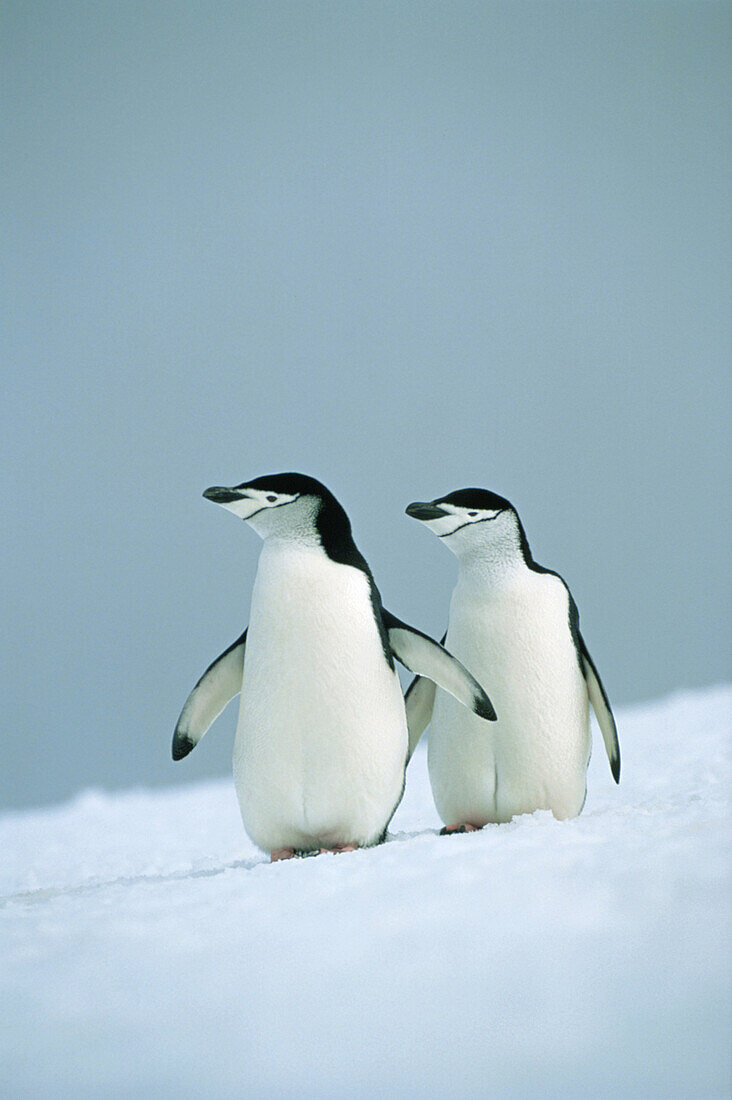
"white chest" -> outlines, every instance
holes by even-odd
[[[430,772],[437,806],[445,821],[506,821],[516,814],[548,807],[560,818],[578,814],[584,799],[586,766],[589,758],[589,720],[587,694],[568,624],[568,593],[558,578],[524,569],[502,584],[493,586],[463,578],[456,588],[451,603],[447,646],[485,686],[495,706],[499,721],[489,727],[479,725],[473,715],[451,706],[451,700],[438,690],[429,738]]]
[[[310,840],[369,843],[383,830],[401,791],[406,743],[406,723],[398,676],[387,664],[372,608],[368,578],[360,570],[332,562],[320,550],[264,544],[253,592],[234,757],[234,775],[246,829],[261,847],[307,847]]]

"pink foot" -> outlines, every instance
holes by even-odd
[[[440,835],[449,835],[459,833],[466,833],[475,831],[479,831],[481,827],[476,826],[468,823],[462,823],[458,824],[445,826],[440,830]]]
[[[345,844],[335,846],[330,849],[323,848],[306,850],[298,850],[291,848],[278,849],[271,852],[270,858],[270,862],[275,862],[296,857],[301,858],[307,858],[327,853],[338,854],[357,850],[360,846],[356,844]]]
[[[295,855],[295,850],[290,847],[271,851],[270,862],[274,862],[287,859],[292,859]]]

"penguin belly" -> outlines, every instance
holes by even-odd
[[[245,829],[255,844],[266,852],[281,848],[309,849],[347,844],[368,845],[380,840],[402,795],[408,738],[403,700],[397,673],[387,662],[374,616],[368,579],[361,570],[334,562],[319,550],[264,544],[254,587],[234,754],[234,779]]]
[[[488,685],[499,720],[487,726],[441,691],[437,692],[428,745],[429,771],[436,807],[445,824],[505,822],[517,815],[548,808],[559,820],[579,815],[586,795],[586,773],[591,749],[588,695],[569,627],[569,597],[561,581],[554,576],[526,571],[511,581],[490,589],[460,582],[453,595],[446,646],[480,681]]]

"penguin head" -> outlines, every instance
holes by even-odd
[[[523,541],[523,535],[516,511],[508,500],[488,490],[477,488],[468,488],[458,490],[429,502],[414,502],[406,507],[406,514],[422,522],[431,530],[459,557],[480,549],[510,553],[513,547],[520,551]]]
[[[351,531],[348,520],[341,507],[326,487],[314,478],[298,473],[280,473],[258,477],[230,488],[217,486],[206,489],[203,494],[205,498],[224,507],[249,524],[264,539],[271,536],[292,538],[307,541],[318,540],[318,528],[323,511],[327,511],[332,520],[333,514]]]

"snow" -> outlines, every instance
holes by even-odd
[[[619,712],[623,770],[621,786],[614,787],[597,730],[587,806],[580,819],[561,823],[542,812],[472,834],[439,838],[422,747],[415,756],[389,843],[369,851],[268,864],[244,836],[230,779],[165,791],[87,792],[68,805],[0,817],[0,1004],[0,1092],[7,1097],[414,1097],[581,1098],[728,1097],[730,1090],[732,851],[730,824],[730,727],[732,688],[720,686]]]

